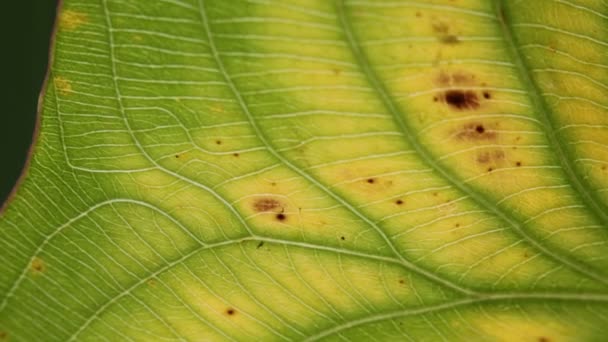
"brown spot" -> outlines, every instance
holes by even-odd
[[[272,182],[271,185],[272,186],[276,186],[277,185],[276,182]]]
[[[402,205],[404,203],[403,200],[399,199],[398,200],[394,202],[398,205]]]
[[[519,167],[523,164],[519,161],[517,163],[516,161],[516,166]]]
[[[222,143],[222,141],[221,140],[217,140],[214,142],[218,145],[221,145]]]
[[[343,236],[340,237],[341,240],[345,240],[345,237]]]
[[[280,213],[276,215],[277,220],[282,221],[286,220],[287,216],[282,213]]]
[[[39,257],[35,257],[32,261],[30,267],[31,267],[31,271],[35,274],[38,274],[43,272],[46,270],[46,266],[44,261],[40,258]]]
[[[485,99],[489,99],[491,98],[491,94],[489,92],[485,91],[483,92],[483,96]]]
[[[499,150],[496,150],[491,152],[489,151],[482,152],[477,155],[477,160],[479,163],[483,163],[483,164],[491,162],[497,162],[503,159],[505,155],[503,151]]]
[[[156,281],[154,279],[150,279],[147,283],[150,287],[155,287],[156,285]]]
[[[488,172],[492,172],[493,170],[492,166],[491,168],[490,166],[487,170]]]
[[[541,337],[538,338],[538,342],[550,342],[550,339],[546,337],[541,336]]]
[[[400,284],[404,284],[406,282],[402,279],[400,279],[399,282]]]
[[[177,153],[175,156],[175,158],[179,158],[180,157]]]
[[[477,141],[482,140],[495,140],[498,134],[493,130],[487,129],[487,127],[480,123],[469,123],[464,125],[462,129],[456,135],[457,139]]]
[[[272,211],[277,208],[281,208],[281,203],[278,201],[272,198],[263,198],[261,199],[257,199],[254,203],[254,207],[255,211],[260,212],[265,212]]]
[[[8,333],[4,331],[0,331],[0,341],[8,341]]]
[[[226,315],[227,314],[231,316],[236,314],[236,310],[232,308],[228,308],[226,311]]]
[[[415,16],[419,18],[422,17],[422,13],[418,11],[415,13]]]
[[[257,249],[261,248],[264,244],[264,241],[260,241],[256,247],[256,249]]]
[[[375,179],[373,178],[369,178],[368,180],[367,178],[367,183],[371,184],[375,183]]]
[[[455,44],[459,42],[459,40],[456,35],[450,32],[450,28],[448,24],[438,20],[432,21],[432,26],[433,30],[436,34],[438,39],[441,43],[448,44]]]
[[[460,227],[460,223],[456,223],[454,226],[457,228]]]
[[[336,76],[341,74],[341,69],[335,68],[331,70],[333,71],[333,72]]]
[[[445,35],[439,37],[440,42],[446,44],[456,44],[460,42],[460,41],[457,36],[453,35]]]
[[[447,90],[443,95],[444,102],[453,108],[459,110],[464,110],[477,109],[479,106],[479,100],[477,95],[474,91],[468,90]]]
[[[233,153],[234,158],[235,157],[239,157],[239,153]]]

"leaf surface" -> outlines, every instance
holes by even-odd
[[[608,6],[604,1],[544,0],[526,1],[216,0],[100,1],[66,0],[60,11],[52,65],[42,102],[40,129],[26,176],[0,218],[0,340],[220,340],[603,341],[608,333],[608,66]]]

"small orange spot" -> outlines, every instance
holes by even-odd
[[[61,13],[59,21],[59,25],[61,29],[63,29],[71,31],[76,29],[82,25],[88,22],[88,16],[84,13],[71,10],[66,10]]]
[[[54,84],[56,88],[61,95],[67,95],[71,93],[72,93],[72,89],[70,81],[60,76],[55,76],[54,79]]]

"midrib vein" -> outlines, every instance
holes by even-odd
[[[505,11],[504,0],[495,0],[495,6],[496,14],[503,37],[521,81],[528,90],[529,98],[537,117],[542,123],[541,128],[544,132],[551,147],[557,157],[558,162],[570,184],[591,213],[605,228],[608,228],[608,206],[604,204],[602,200],[598,198],[596,192],[586,190],[592,188],[579,173],[576,168],[572,165],[572,158],[569,154],[567,148],[562,141],[558,138],[555,127],[556,125],[551,115],[552,111],[547,104],[542,95],[537,84],[531,75],[531,69],[526,63],[518,46],[517,41],[511,26],[505,15]]]
[[[588,265],[570,257],[557,254],[553,252],[527,233],[520,223],[498,207],[494,205],[481,194],[451,174],[450,171],[437,162],[429,151],[416,139],[416,135],[403,118],[403,114],[373,69],[357,38],[354,33],[350,20],[346,13],[344,0],[335,0],[338,18],[354,57],[370,85],[381,100],[385,108],[392,116],[399,129],[403,132],[403,136],[416,152],[421,159],[447,181],[452,186],[469,196],[484,209],[492,213],[502,220],[511,225],[521,238],[544,255],[567,266],[577,272],[608,286],[608,279],[603,275]]]
[[[404,258],[394,244],[379,226],[360,212],[352,205],[340,196],[329,189],[316,179],[293,164],[274,148],[250,111],[248,106],[227,71],[217,49],[213,35],[209,25],[208,18],[206,13],[204,0],[199,0],[199,6],[201,18],[208,41],[211,53],[221,74],[237,101],[243,113],[246,117],[255,133],[270,154],[291,170],[307,180],[321,190],[375,230],[381,237],[392,252],[401,262],[403,266],[435,282],[464,294],[473,295],[477,292],[459,286],[454,283],[420,267]]]

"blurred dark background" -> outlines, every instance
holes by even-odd
[[[32,139],[35,124],[38,98],[47,69],[50,41],[58,2],[54,0],[26,0],[24,1],[7,1],[0,12],[2,25],[2,44],[0,48],[4,58],[1,69],[3,88],[0,92],[2,113],[0,119],[0,205],[6,199],[22,171]]]

